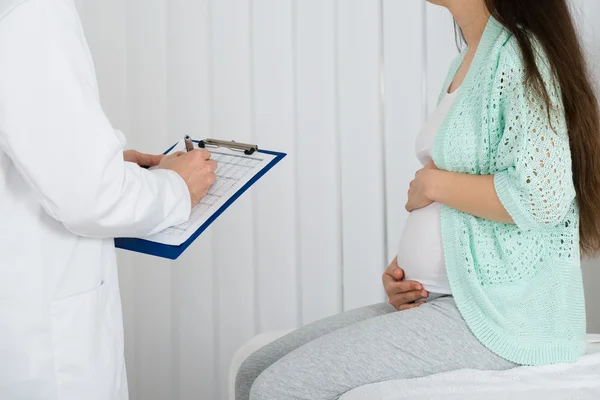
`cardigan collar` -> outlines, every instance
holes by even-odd
[[[494,17],[490,16],[476,50],[475,56],[461,86],[469,87],[483,62],[489,58],[493,49],[494,44],[498,38],[505,30],[504,26]],[[455,67],[455,70],[451,71],[449,84],[454,78],[454,77],[461,65],[465,55],[468,50],[468,46],[464,47],[459,56],[460,60]]]
[[[506,31],[503,25],[491,15],[487,23],[481,39],[478,45],[475,55],[455,100],[439,129],[434,142],[433,151],[433,157],[436,164],[441,167],[445,166],[445,160],[443,146],[449,121],[453,120],[456,109],[464,97],[471,95],[473,85],[477,84],[476,81],[482,67],[487,64],[496,46],[495,45],[502,34]],[[461,65],[468,48],[467,46],[461,53],[451,69],[446,80],[442,93],[446,93],[457,72]]]

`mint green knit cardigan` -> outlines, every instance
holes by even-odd
[[[469,71],[449,113],[438,131],[433,151],[434,162],[442,170],[478,175],[493,175],[498,198],[517,224],[511,225],[488,221],[444,206],[442,210],[442,237],[448,276],[457,306],[474,335],[490,350],[503,358],[522,365],[536,365],[575,361],[585,353],[585,311],[579,247],[579,218],[572,175],[570,148],[560,90],[551,77],[547,60],[538,46],[537,63],[542,73],[552,102],[550,122],[547,108],[526,82],[521,52],[515,38],[494,18],[490,18]],[[464,51],[453,63],[443,88],[447,90],[464,57]]]

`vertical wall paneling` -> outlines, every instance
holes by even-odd
[[[386,88],[385,81],[386,77],[385,50],[386,43],[385,38],[385,0],[378,0],[378,8],[379,48],[379,110],[380,138],[380,153],[383,189],[383,242],[382,240],[384,262],[389,257],[390,249],[389,236],[389,228],[387,186],[388,181],[387,174],[388,155],[387,150],[386,103]]]
[[[339,111],[341,142],[342,184],[344,275],[344,308],[350,309],[382,301],[381,272],[386,262],[384,252],[384,211],[383,174],[381,161],[380,80],[380,17],[379,2],[374,1],[344,0],[338,2],[338,46]]]
[[[385,114],[386,150],[388,225],[388,259],[395,257],[398,245],[407,215],[405,208],[408,187],[416,172],[421,166],[415,155],[415,140],[421,128],[423,111],[422,90],[424,42],[423,30],[424,20],[423,4],[419,2],[401,2],[390,0],[384,0],[385,58]]]
[[[215,327],[213,323],[214,303],[213,270],[211,245],[212,231],[207,231],[172,265],[171,272],[172,301],[171,306],[172,348],[172,399],[216,399],[215,376]],[[211,20],[209,0],[199,0],[191,3],[185,0],[170,0],[167,12],[168,46],[167,61],[168,81],[169,143],[174,143],[187,133],[194,138],[210,137],[211,113],[211,43],[210,38]]]
[[[296,85],[297,146],[296,150],[298,189],[298,226],[302,297],[302,323],[307,324],[342,311],[341,290],[341,231],[338,169],[339,163],[337,146],[336,119],[336,85],[335,0],[296,0]]]
[[[242,196],[216,223],[213,229],[213,256],[216,290],[215,311],[218,316],[217,339],[217,363],[216,367],[219,400],[225,398],[228,366],[233,355],[238,348],[256,333],[255,320],[255,258],[254,217],[253,196]],[[252,92],[251,39],[251,1],[219,0],[212,2],[212,63],[213,79],[212,102],[212,118],[213,136],[226,140],[235,139],[242,142],[253,142]]]
[[[175,400],[196,399],[208,399],[219,398],[216,393],[219,387],[215,384],[216,372],[215,367],[217,354],[214,346],[215,340],[215,325],[213,297],[216,291],[213,284],[211,245],[212,231],[207,231],[205,236],[182,256],[173,267],[171,283],[172,291],[171,322],[173,342],[173,386],[171,398]]]
[[[443,7],[432,5],[428,3],[426,7],[427,45],[426,65],[427,81],[428,113],[431,113],[436,108],[439,96],[451,62],[458,54],[454,36],[453,19],[448,10]]]
[[[585,27],[584,9],[587,8],[587,4],[592,3],[598,3],[593,0],[569,0],[571,11],[575,21],[581,32],[583,37],[587,36],[588,32],[586,25]]]
[[[137,269],[134,264],[132,259],[133,255],[124,251],[117,251],[117,258],[119,277],[119,282],[123,315],[124,333],[126,369],[126,373],[128,381],[128,390],[130,395],[130,399],[136,399],[137,389],[137,369],[136,356],[137,346],[133,343],[137,343],[136,336],[136,295],[135,286],[137,279]]]
[[[584,283],[587,305],[587,331],[591,333],[600,333],[600,309],[597,304],[600,304],[600,291],[598,291],[598,287],[600,280],[600,260],[596,259],[597,260],[585,260],[582,266],[583,271]]]
[[[573,1],[576,11],[576,16],[580,23],[582,30],[582,38],[585,44],[585,48],[593,76],[597,87],[600,88],[600,30],[597,25],[597,20],[592,17],[600,15],[600,2],[593,0],[578,0]]]
[[[166,61],[167,52],[166,5],[165,0],[132,0],[127,2],[127,58],[128,72],[127,79],[129,122],[129,130],[128,137],[130,146],[142,151],[162,151],[168,138],[167,78]],[[171,345],[171,296],[170,284],[171,280],[170,263],[159,259],[138,255],[132,255],[132,261],[135,266],[136,284],[135,313],[136,341],[136,367],[132,381],[137,397],[141,399],[154,399],[169,398],[172,392]]]
[[[596,88],[600,89],[600,30],[597,25],[598,17],[600,14],[600,3],[595,0],[575,0],[573,1],[577,19],[582,30],[582,38],[584,42],[589,63]],[[600,332],[600,310],[597,305],[600,304],[600,291],[598,290],[600,279],[600,261],[596,260],[586,260],[583,264],[583,271],[586,297],[588,306],[587,311],[588,332]]]
[[[263,331],[295,327],[299,324],[298,305],[297,241],[296,208],[297,203],[295,131],[294,56],[293,30],[294,22],[294,0],[253,0],[252,45],[253,52],[254,112],[255,142],[264,148],[281,149],[289,154],[282,164],[271,172],[255,187],[256,239],[257,250],[259,330]]]
[[[120,0],[105,0],[101,2],[93,1],[81,1],[80,14],[85,30],[85,34],[93,56],[103,108],[115,128],[123,131],[127,130],[128,109],[127,100],[127,39],[127,3]],[[105,23],[110,20],[110,24]]]
[[[429,44],[427,11],[428,3],[423,1],[421,4],[422,21],[421,36],[423,44],[421,51],[421,68],[422,66],[421,75],[422,73],[421,82],[421,119],[424,123],[429,115],[428,98],[428,78],[427,74],[428,66],[428,42]]]

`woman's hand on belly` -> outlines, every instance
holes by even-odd
[[[389,299],[389,302],[396,310],[401,311],[416,307],[418,307],[425,302],[417,302],[417,301],[428,297],[428,293],[425,291],[420,283],[413,281],[404,281],[404,272],[398,265],[396,257],[389,266],[382,276],[383,285]]]
[[[406,205],[406,210],[411,213],[413,210],[425,208],[433,203],[433,199],[429,195],[429,184],[431,171],[439,170],[433,161],[426,166],[415,173],[415,179],[410,184],[408,194],[408,201]]]

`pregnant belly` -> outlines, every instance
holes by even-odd
[[[451,294],[447,277],[443,249],[441,233],[441,204],[433,203],[428,207],[410,212],[398,249],[398,264],[405,272],[406,279],[420,282],[429,292]]]

